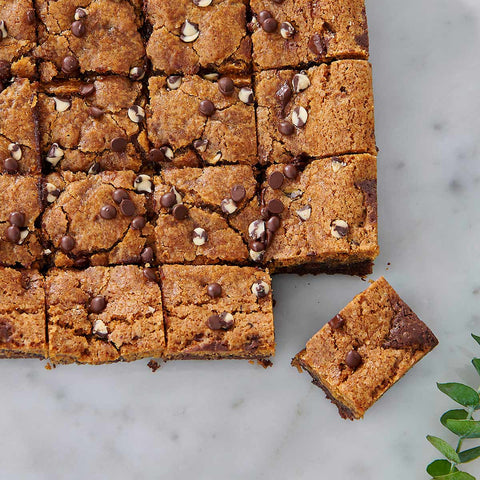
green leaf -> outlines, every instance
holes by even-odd
[[[458,436],[465,438],[480,438],[480,421],[470,420],[458,420],[450,419],[446,421],[446,426],[450,431],[454,433]]]
[[[457,453],[454,448],[450,446],[447,442],[442,439],[438,437],[428,435],[430,436],[426,437],[429,442],[449,460],[455,463],[460,463],[460,459]]]
[[[480,446],[478,447],[472,448],[459,453],[459,456],[461,460],[461,463],[466,463],[480,457]]]
[[[447,411],[443,414],[440,420],[443,426],[447,427],[446,422],[448,419],[462,420],[466,419],[468,416],[468,412],[462,409],[455,409]]]
[[[479,405],[480,399],[478,393],[472,388],[463,384],[459,383],[445,383],[443,384],[437,383],[438,389],[458,403],[464,406],[471,406],[473,407]]]
[[[472,363],[475,368],[480,375],[480,358],[474,358],[472,361]]]
[[[479,336],[472,334],[471,334],[474,340],[480,345],[480,336]]]
[[[437,480],[476,480],[476,478],[465,472],[457,471],[446,475],[434,477]]]
[[[434,461],[427,466],[426,470],[428,474],[434,477],[451,473],[452,463],[445,459],[439,459]]]

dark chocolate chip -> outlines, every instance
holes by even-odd
[[[348,366],[353,369],[355,369],[359,367],[362,362],[362,358],[358,352],[354,350],[351,350],[351,351],[347,353],[345,361]]]
[[[242,185],[234,185],[231,190],[230,195],[231,193],[231,198],[234,202],[238,203],[242,201],[245,197],[246,195],[246,191],[244,186]]]
[[[265,19],[261,24],[262,27],[264,31],[268,33],[272,33],[276,31],[278,26],[278,24],[277,20],[272,17]]]
[[[123,137],[115,137],[111,142],[111,150],[118,153],[125,152],[128,142],[126,141],[128,140]]]
[[[113,219],[117,216],[117,211],[115,207],[111,205],[105,205],[101,207],[100,212],[100,216],[104,219],[108,220]]]
[[[356,35],[355,38],[356,43],[361,47],[367,50],[369,49],[369,39],[368,32],[364,32],[364,33],[360,35]]]
[[[147,281],[156,282],[157,280],[156,274],[154,270],[150,268],[145,268],[143,271],[143,275]]]
[[[5,322],[7,321],[3,320],[0,323],[0,343],[5,343],[9,342],[12,336],[13,330],[11,324]]]
[[[123,189],[117,189],[113,192],[112,196],[115,203],[119,204],[125,199],[130,199],[130,197],[127,191]]]
[[[210,100],[206,99],[208,100],[203,100],[200,102],[199,109],[200,113],[208,117],[212,116],[215,112],[216,109],[214,104]]]
[[[25,225],[25,216],[23,213],[19,212],[12,212],[9,216],[8,222],[12,225],[14,225],[20,228],[24,227]]]
[[[60,248],[65,252],[69,252],[72,251],[75,245],[75,241],[74,240],[71,236],[67,235],[66,235],[61,238],[60,244]]]
[[[141,261],[146,264],[152,262],[154,258],[154,252],[152,248],[153,247],[146,247],[142,252],[140,256],[141,257]]]
[[[88,172],[88,173],[96,175],[96,174],[100,173],[101,169],[101,164],[97,162],[96,162],[92,164]]]
[[[131,69],[130,74],[130,78],[134,80],[138,80],[142,79],[145,74],[145,70],[141,67],[135,67]]]
[[[104,296],[96,296],[90,300],[89,311],[96,314],[101,313],[106,308],[107,304],[106,300]]]
[[[284,167],[284,175],[289,179],[294,179],[297,177],[298,173],[297,169],[294,165],[290,164],[289,164]]]
[[[233,326],[234,322],[233,316],[230,314],[225,312],[220,315],[212,315],[208,318],[207,323],[210,329],[215,330],[227,330]]]
[[[223,77],[218,80],[218,88],[221,93],[226,96],[229,96],[233,94],[234,90],[234,83],[232,79],[228,77]]]
[[[6,233],[6,237],[9,242],[12,243],[17,244],[21,237],[20,229],[16,225],[12,225],[7,228]]]
[[[86,32],[86,28],[83,22],[78,20],[73,22],[71,26],[71,30],[74,36],[81,38],[81,37],[85,36]]]
[[[270,218],[270,213],[267,207],[265,206],[263,207],[262,207],[260,211],[262,219],[267,220]]]
[[[166,158],[162,150],[160,149],[154,148],[149,151],[149,152],[148,156],[150,161],[154,163],[159,163],[166,160]]]
[[[187,207],[183,204],[176,204],[172,210],[173,217],[177,220],[184,220],[188,215],[188,211]]]
[[[19,168],[18,162],[12,158],[8,158],[4,160],[4,170],[9,174],[14,174],[18,172]]]
[[[212,315],[208,318],[207,323],[210,329],[215,330],[220,330],[221,328],[221,323],[222,325],[221,319],[219,315]]]
[[[69,55],[65,57],[64,58],[62,62],[62,72],[66,74],[66,75],[70,75],[74,73],[78,70],[80,66],[78,60],[73,56]]]
[[[163,194],[160,200],[161,207],[162,206],[166,208],[170,208],[174,206],[177,203],[176,196],[173,192],[170,192]]]
[[[267,207],[269,211],[273,214],[279,214],[283,212],[284,210],[284,206],[282,202],[278,199],[273,199],[268,202]]]
[[[95,85],[93,84],[85,84],[79,87],[79,95],[83,97],[87,97],[91,95],[95,92]]]
[[[319,34],[314,34],[310,39],[308,45],[309,49],[314,53],[320,56],[322,56],[326,55],[327,51],[327,44],[323,36]]]
[[[284,181],[284,176],[282,172],[278,171],[274,171],[269,175],[268,179],[268,183],[271,188],[275,190],[280,189]]]
[[[278,128],[279,132],[284,135],[288,136],[292,135],[295,131],[295,128],[291,122],[287,121],[283,121],[279,123]]]
[[[265,251],[265,244],[259,241],[253,241],[250,246],[253,251],[259,253],[257,252],[261,252]]]
[[[134,217],[131,223],[132,228],[135,230],[140,230],[144,228],[146,224],[146,222],[145,217],[141,216],[137,216],[135,217]]]
[[[345,323],[345,319],[338,314],[336,316],[331,319],[328,323],[331,328],[335,330],[338,329],[340,329]]]
[[[268,231],[273,232],[277,232],[280,227],[281,221],[279,217],[275,215],[274,214],[266,223],[266,227]]]
[[[87,268],[90,264],[90,260],[88,256],[84,255],[77,257],[74,261],[74,265],[79,268]]]
[[[277,99],[280,103],[282,107],[283,110],[292,97],[292,90],[287,82],[284,82],[276,92],[275,95]]]
[[[34,24],[36,19],[35,10],[31,9],[26,12],[27,23],[31,25]]]
[[[129,217],[134,215],[136,210],[136,209],[135,205],[133,201],[129,199],[123,199],[120,204],[120,210],[123,215]]]
[[[96,119],[102,118],[101,117],[104,115],[104,111],[98,107],[92,106],[88,108],[88,114],[92,117]],[[112,143],[112,151],[113,149],[113,141]]]
[[[266,239],[265,243],[267,248],[270,246],[273,240],[274,236],[274,232],[268,229],[267,228],[266,235]]]
[[[263,10],[262,12],[261,10],[257,16],[257,18],[260,24],[261,24],[266,20],[269,18],[272,18],[272,14],[268,11],[267,10]]]
[[[220,284],[216,283],[212,283],[207,286],[207,291],[208,295],[212,298],[217,298],[221,296],[222,292],[222,288]]]
[[[6,81],[10,79],[11,75],[11,63],[5,60],[0,60],[0,80],[2,81]]]

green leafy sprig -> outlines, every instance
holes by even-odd
[[[429,464],[425,471],[434,479],[451,480],[477,480],[472,475],[459,470],[459,466],[480,457],[480,446],[468,449],[462,450],[464,440],[480,438],[480,421],[474,420],[474,413],[480,409],[480,387],[476,390],[466,385],[459,383],[437,383],[438,389],[465,408],[450,410],[443,414],[440,420],[443,426],[459,437],[456,448],[441,438],[428,435],[427,439],[436,449],[444,455],[445,459],[438,459]],[[473,358],[472,363],[476,370],[480,375],[480,358]],[[473,339],[480,345],[480,336],[472,335]]]

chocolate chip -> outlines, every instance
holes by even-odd
[[[280,227],[281,221],[279,217],[275,215],[274,214],[266,223],[266,227],[268,231],[273,232],[277,232]]]
[[[160,200],[160,205],[166,208],[170,208],[174,206],[177,203],[175,194],[173,192],[170,192],[163,194]]]
[[[235,88],[234,87],[234,83],[232,79],[228,77],[223,77],[218,80],[218,88],[221,93],[226,96],[229,96],[233,94]]]
[[[278,128],[279,132],[284,135],[288,136],[292,135],[295,131],[293,124],[288,121],[283,121],[279,123]]]
[[[25,216],[23,213],[19,212],[12,212],[9,216],[8,222],[12,225],[14,225],[22,229],[25,225]]]
[[[148,156],[150,161],[154,163],[159,163],[166,160],[166,158],[162,150],[160,149],[154,148],[149,151],[149,152]]]
[[[67,235],[66,235],[61,238],[60,245],[60,249],[61,247],[62,251],[66,253],[72,251],[75,245],[75,241],[74,240],[71,236]]]
[[[111,149],[113,152],[120,153],[125,152],[128,142],[126,141],[128,140],[123,137],[115,137],[111,142]]]
[[[36,19],[35,10],[31,9],[26,12],[27,23],[31,25],[34,24]]]
[[[150,263],[153,261],[154,257],[154,252],[152,248],[150,247],[146,247],[141,253],[140,258],[141,256],[141,261],[146,264]]]
[[[130,71],[130,78],[137,81],[143,79],[145,75],[145,71],[144,68],[140,67],[132,67]]]
[[[82,97],[87,97],[91,95],[95,92],[95,85],[93,84],[85,84],[79,87],[79,95]]]
[[[268,284],[266,282],[262,281],[258,281],[254,283],[253,283],[251,287],[251,290],[254,295],[258,298],[262,298],[266,297],[269,293],[270,292],[270,288]]]
[[[298,106],[293,109],[292,114],[292,122],[296,127],[301,128],[305,125],[308,119],[308,114],[307,110],[303,107],[302,106]]]
[[[242,87],[244,88],[241,88],[238,95],[239,99],[239,100],[248,105],[252,105],[254,102],[254,98],[253,91],[251,88],[247,87]]]
[[[198,37],[200,32],[198,26],[198,24],[191,22],[188,20],[186,20],[181,27],[181,32],[180,39],[184,42],[189,43],[195,41]]]
[[[19,168],[18,162],[12,158],[8,158],[4,160],[4,170],[9,174],[14,174],[18,172]]]
[[[75,20],[79,20],[87,17],[88,15],[87,11],[83,8],[82,7],[78,7],[75,12],[74,17]]]
[[[263,10],[262,12],[261,10],[257,16],[257,18],[260,24],[261,24],[266,20],[269,18],[272,18],[272,14],[268,11],[267,10]]]
[[[351,350],[351,351],[347,353],[345,360],[346,364],[351,368],[354,369],[358,368],[362,362],[362,358],[358,352],[354,350]]]
[[[280,33],[283,38],[287,39],[293,37],[295,33],[295,29],[291,23],[289,22],[282,22],[280,26]]]
[[[268,183],[271,188],[275,190],[280,189],[284,181],[284,176],[282,172],[278,171],[274,171],[269,175],[268,179]]]
[[[251,222],[248,228],[249,237],[255,240],[261,239],[263,236],[265,232],[265,222],[262,220],[256,220],[252,222]]]
[[[308,45],[309,49],[314,53],[320,56],[322,56],[326,55],[327,51],[327,45],[325,40],[322,35],[318,34],[314,34],[310,39]]]
[[[137,123],[137,124],[143,122],[145,118],[145,113],[144,109],[140,106],[136,105],[134,105],[128,109],[127,114],[129,118],[132,122]]]
[[[238,208],[236,203],[230,198],[226,199],[221,200],[221,209],[224,213],[229,214],[230,214],[234,213],[237,209]]]
[[[208,240],[208,236],[206,231],[202,228],[198,227],[193,230],[192,237],[192,239],[193,243],[197,246],[201,246],[205,244]]]
[[[104,340],[108,339],[108,331],[107,327],[103,321],[98,319],[94,321],[92,330],[92,334],[103,340]]]
[[[73,35],[80,38],[85,36],[86,32],[86,28],[83,22],[79,20],[72,22],[71,29]]]
[[[101,170],[101,164],[97,162],[94,162],[91,166],[88,171],[88,174],[97,175]]]
[[[79,268],[87,268],[90,264],[90,259],[85,255],[81,255],[83,256],[80,256],[74,260],[74,265]]]
[[[104,296],[96,296],[90,300],[89,311],[96,314],[101,313],[106,308],[107,304],[107,302]]]
[[[11,154],[12,158],[17,161],[21,160],[23,153],[21,147],[16,143],[11,143],[8,145],[8,149]]]
[[[328,323],[330,327],[334,330],[340,329],[345,323],[345,319],[338,314],[336,316],[331,319]]]
[[[105,205],[101,207],[100,212],[100,216],[104,219],[108,220],[113,219],[117,216],[117,211],[115,207],[111,205]]]
[[[168,77],[167,76],[166,82],[168,89],[172,90],[176,90],[177,89],[181,86],[182,82],[182,77],[178,75],[172,75]]]
[[[278,22],[272,17],[265,19],[261,24],[262,27],[264,31],[268,33],[271,33],[275,32],[278,26]]]
[[[357,35],[355,36],[355,40],[358,45],[366,50],[368,50],[369,46],[369,39],[368,32],[364,32],[363,34]]]
[[[212,298],[217,298],[221,296],[222,292],[222,288],[220,284],[216,283],[212,283],[207,286],[207,291],[208,295]]]
[[[215,112],[215,107],[213,103],[209,100],[203,100],[200,102],[199,109],[200,113],[208,117],[212,116]]]
[[[11,324],[5,322],[7,321],[3,320],[0,323],[0,343],[5,343],[10,341],[13,331]]]
[[[119,204],[125,199],[130,199],[130,197],[127,191],[123,189],[117,189],[113,192],[112,197],[115,202],[115,203]]]
[[[279,214],[283,212],[284,210],[284,206],[282,202],[278,199],[273,199],[268,202],[267,207],[269,211],[273,214]]]
[[[93,106],[90,106],[87,111],[90,116],[96,119],[97,119],[101,118],[104,114],[103,110],[97,107]],[[112,143],[112,151],[113,149],[113,141]]]
[[[145,174],[141,174],[136,177],[134,181],[134,187],[136,192],[141,193],[152,193],[153,188],[153,184],[150,176]]]
[[[154,270],[150,268],[145,268],[143,271],[143,275],[144,277],[147,281],[156,282],[157,280],[156,274]]]
[[[177,220],[184,220],[188,215],[188,211],[187,207],[183,204],[176,204],[172,210],[173,217]]]
[[[284,174],[286,178],[290,179],[294,179],[297,177],[298,173],[298,172],[295,166],[291,164],[289,164],[284,167]]]
[[[62,62],[62,72],[66,74],[66,75],[70,75],[74,73],[78,70],[80,65],[79,64],[78,60],[73,56],[70,55],[65,57],[64,58]]]
[[[215,330],[227,330],[233,326],[234,322],[234,318],[232,314],[224,312],[220,315],[212,315],[208,318],[207,323],[210,329]]]
[[[302,221],[306,221],[310,219],[311,215],[312,209],[310,205],[306,205],[297,210],[296,209],[296,213]]]
[[[242,185],[234,185],[231,190],[230,194],[233,201],[237,203],[241,202],[245,197],[246,195],[246,191],[244,186]]]
[[[349,228],[347,223],[343,220],[334,220],[331,225],[331,233],[334,238],[339,239],[345,237],[348,233]]]
[[[10,79],[11,75],[11,63],[5,60],[0,60],[0,80],[2,81],[6,81]]]
[[[279,88],[276,92],[275,95],[277,99],[280,103],[282,107],[283,110],[292,97],[292,90],[287,82],[284,82]]]
[[[120,204],[120,210],[123,215],[129,217],[133,216],[135,213],[136,209],[135,205],[133,201],[129,199],[123,199]]]
[[[1,19],[0,24],[0,41],[8,37],[8,33],[5,21]]]
[[[265,246],[263,242],[257,241],[255,241],[251,243],[250,248],[255,252],[262,252],[265,250]]]
[[[6,237],[9,242],[15,244],[19,241],[21,237],[21,233],[19,228],[15,225],[12,225],[7,228],[6,233]]]
[[[193,2],[196,6],[201,7],[206,7],[212,4],[212,0],[193,0]]]
[[[209,143],[208,139],[198,139],[193,142],[193,147],[199,152],[205,152],[207,148]]]
[[[301,73],[294,75],[293,79],[292,80],[292,84],[294,92],[298,93],[306,89],[310,86],[310,81],[306,73],[302,72]]]
[[[134,217],[131,223],[131,225],[134,230],[140,230],[144,228],[146,224],[146,220],[145,217],[141,216],[137,216],[135,217]]]

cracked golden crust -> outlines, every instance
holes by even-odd
[[[97,175],[74,174],[70,172],[52,174],[47,177],[47,181],[58,188],[61,192],[60,196],[46,209],[42,219],[42,232],[46,243],[52,251],[54,264],[60,267],[73,266],[78,258],[88,258],[91,265],[100,265],[138,263],[147,238],[153,231],[149,223],[141,230],[132,229],[131,222],[134,217],[128,217],[122,214],[111,196],[116,189],[123,189],[127,191],[136,208],[136,215],[146,215],[146,194],[137,193],[134,188],[135,173],[128,171],[123,172],[102,172]],[[60,240],[65,235],[71,235],[75,241],[74,249],[67,255],[60,250]],[[117,215],[114,219],[106,220],[99,216],[100,209],[107,204],[117,207]]]
[[[146,50],[154,71],[168,75],[174,73],[195,74],[201,69],[215,70],[224,73],[246,73],[250,70],[251,50],[251,39],[247,35],[245,2],[237,0],[213,0],[211,6],[204,8],[196,6],[191,0],[147,0],[146,7],[147,18],[151,24],[153,29]],[[198,39],[190,43],[185,43],[180,39],[181,27],[186,20],[198,25],[199,33]]]
[[[376,154],[374,130],[374,112],[371,67],[368,62],[360,60],[343,60],[310,68],[306,72],[311,84],[306,90],[293,95],[291,100],[283,109],[275,94],[282,84],[287,81],[291,85],[292,77],[299,72],[291,70],[272,70],[259,73],[256,78],[257,111],[259,152],[260,161],[264,163],[282,163],[289,162],[293,156],[303,153],[313,157],[323,157],[353,153],[365,153]],[[279,123],[284,120],[291,121],[291,113],[295,106],[304,107],[308,113],[308,119],[304,128],[296,128],[292,136],[282,135],[278,130]]]
[[[0,358],[22,358],[37,357],[42,358],[47,356],[45,307],[44,281],[42,275],[36,270],[18,270],[0,267]]]
[[[271,288],[271,282],[268,272],[248,267],[220,266],[194,266],[166,265],[160,268],[167,343],[166,358],[261,358],[272,356],[275,352],[275,346],[271,289],[269,295],[258,299],[251,291],[251,287],[254,282],[263,281]],[[228,330],[211,330],[206,323],[212,314],[220,314],[224,312],[231,313],[234,318],[234,326]],[[222,286],[222,296],[212,299],[207,293],[207,285],[216,282]]]
[[[95,92],[85,98],[79,95],[79,88],[84,84],[78,81],[72,81],[42,85],[42,92],[39,96],[39,116],[41,148],[45,158],[53,143],[57,143],[65,154],[56,168],[61,170],[78,171],[88,171],[94,163],[99,163],[102,170],[131,170],[138,171],[142,165],[142,153],[147,147],[146,142],[143,138],[143,123],[134,123],[128,116],[128,109],[135,105],[145,108],[145,99],[142,95],[142,85],[119,76],[97,77],[92,83],[95,87]],[[118,153],[111,150],[111,141],[118,137],[126,138],[129,142],[125,152]],[[54,97],[70,102],[70,107],[64,112],[57,111]],[[99,108],[104,114],[99,118],[95,118],[88,112],[91,107]]]
[[[418,338],[418,342],[397,349],[386,345],[386,341],[391,335],[394,319],[399,315],[398,304],[405,304],[382,276],[366,290],[354,298],[339,314],[346,321],[340,329],[333,329],[328,323],[307,342],[306,348],[297,355],[296,360],[319,382],[328,390],[335,400],[350,410],[355,418],[361,418],[369,407],[374,403],[416,363],[436,346],[438,342],[428,327],[415,316],[412,320],[426,335]],[[355,370],[347,366],[345,362],[346,355],[354,348],[362,358],[362,364]]]
[[[42,81],[49,81],[58,76],[65,77],[61,70],[63,58],[68,55],[74,55],[80,63],[80,73],[112,73],[128,75],[132,67],[143,67],[145,53],[142,39],[138,30],[141,26],[140,6],[138,1],[118,0],[36,0],[36,7],[40,22],[39,29],[39,45],[35,50],[35,56],[43,62],[40,70]],[[77,7],[86,8],[88,15],[83,21],[86,29],[86,35],[80,38],[73,35],[71,29]]]
[[[254,16],[264,10],[268,10],[279,23],[290,22],[295,29],[296,33],[293,37],[286,39],[281,36],[279,27],[275,33],[267,33],[258,25],[252,34],[253,52],[254,65],[256,70],[286,67],[298,67],[314,62],[323,62],[341,58],[359,58],[368,59],[368,31],[364,0],[347,0],[343,1],[331,0],[316,2],[309,0],[285,0],[279,4],[270,0],[251,0],[251,6]],[[313,35],[319,35],[325,40],[326,52],[320,55],[309,48],[309,42]]]
[[[93,267],[80,271],[51,269],[46,278],[47,305],[49,320],[48,328],[49,338],[49,353],[51,361],[55,363],[81,363],[96,364],[113,362],[120,360],[129,361],[149,357],[162,357],[165,346],[161,293],[158,284],[145,279],[140,267],[131,266]],[[98,295],[104,296],[107,303],[105,310],[97,314],[88,312],[89,300]],[[92,335],[93,323],[97,320],[103,321],[108,331],[108,339],[104,340]]]

